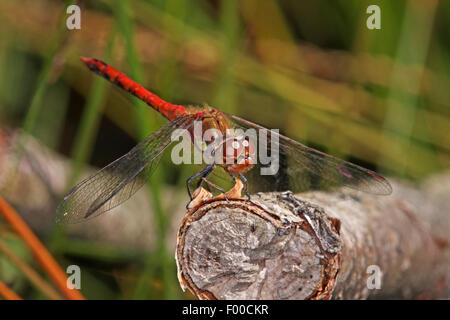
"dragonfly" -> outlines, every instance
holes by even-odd
[[[310,189],[344,186],[375,195],[389,195],[392,191],[391,185],[385,178],[373,171],[309,147],[285,136],[249,121],[208,106],[191,106],[175,105],[163,100],[124,74],[98,59],[81,57],[81,61],[94,73],[103,77],[143,101],[170,121],[139,143],[127,153],[72,188],[65,196],[57,208],[56,222],[64,224],[82,222],[106,212],[127,200],[149,180],[164,152],[175,143],[174,134],[178,129],[187,132],[196,148],[204,151],[209,148],[211,159],[203,168],[186,180],[187,191],[192,201],[190,184],[197,179],[197,187],[208,181],[208,175],[221,169],[235,183],[238,178],[244,183],[244,192],[250,200],[250,192],[288,190],[296,193]],[[276,159],[277,166],[282,169],[270,174],[261,175],[260,169],[267,168],[267,163],[257,162],[258,150],[261,152],[270,150],[278,155]],[[207,138],[203,135],[198,139],[194,134],[195,123],[201,123],[201,134],[211,130],[215,132]],[[251,137],[241,134],[249,129],[253,131]],[[248,175],[254,182],[249,189]],[[210,183],[219,190],[224,191],[216,184]],[[235,128],[238,133],[228,133]]]

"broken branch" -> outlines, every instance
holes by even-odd
[[[442,230],[449,230],[448,207],[444,208],[441,200],[401,184],[395,184],[395,193],[387,198],[353,192],[312,192],[296,196],[290,192],[263,193],[252,196],[251,202],[241,199],[226,200],[215,198],[195,199],[179,229],[176,255],[180,283],[183,289],[187,288],[201,299],[326,299],[335,298],[346,299],[385,298],[434,298],[442,296],[448,276],[448,233],[442,232],[439,236],[435,231],[439,225]]]

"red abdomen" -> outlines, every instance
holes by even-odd
[[[175,105],[165,101],[149,91],[142,86],[131,79],[124,74],[111,67],[105,63],[97,59],[85,58],[80,58],[88,67],[92,71],[102,76],[145,102],[159,112],[170,121],[173,121],[187,114],[188,113],[185,107],[180,105]]]

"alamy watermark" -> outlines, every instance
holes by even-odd
[[[81,270],[79,266],[77,265],[69,265],[66,270],[66,273],[69,275],[67,279],[66,284],[67,288],[72,289],[76,289],[80,290],[81,288]]]
[[[69,5],[66,9],[66,13],[70,15],[66,20],[66,25],[69,30],[77,30],[81,29],[81,8],[77,5]],[[366,10],[366,14],[370,14],[366,21],[366,25],[369,30],[381,29],[381,10],[379,6],[374,4],[368,6]]]
[[[366,10],[366,14],[370,14],[366,21],[366,25],[369,30],[380,29],[381,29],[381,10],[379,6],[377,5],[369,5]]]
[[[381,289],[382,280],[383,274],[380,267],[377,265],[370,265],[369,267],[368,265],[366,272],[371,275],[367,278],[366,284],[368,289],[370,290],[377,289]]]
[[[69,30],[81,29],[81,10],[79,6],[77,5],[71,5],[66,8],[66,13],[71,15],[67,17],[66,21],[66,25]]]

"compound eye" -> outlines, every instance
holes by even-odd
[[[244,147],[248,147],[249,145],[249,144],[248,140],[244,140],[242,143],[242,144]]]

